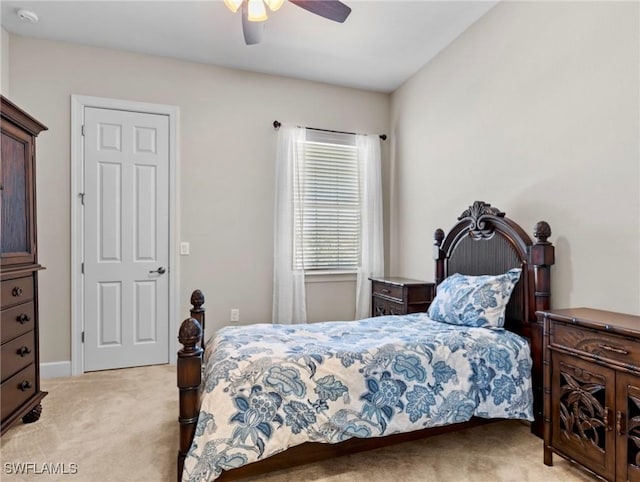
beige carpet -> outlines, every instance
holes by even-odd
[[[99,372],[69,378],[43,380],[43,389],[50,392],[43,402],[44,411],[39,422],[28,425],[17,425],[1,438],[2,481],[24,480],[43,481],[47,480],[102,482],[114,481],[133,482],[156,481],[174,481],[176,477],[175,463],[177,447],[177,392],[175,380],[175,367],[166,365]],[[467,430],[273,473],[254,480],[273,482],[321,481],[325,482],[484,481],[590,481],[595,480],[556,456],[552,469],[542,464],[542,441],[530,434],[527,427],[518,422],[500,422]],[[36,463],[39,470],[46,464],[77,464],[77,473],[73,475],[17,475],[8,473],[7,464],[21,463]]]

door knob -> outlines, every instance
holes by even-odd
[[[166,270],[165,268],[161,266],[156,270],[149,271],[149,273],[154,273],[163,274],[167,271]]]

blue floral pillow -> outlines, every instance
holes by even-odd
[[[506,307],[514,287],[520,277],[521,269],[515,268],[502,275],[467,276],[456,273],[448,277],[438,286],[437,294],[428,311],[428,316],[433,320],[452,324],[476,327],[502,328],[504,324]]]

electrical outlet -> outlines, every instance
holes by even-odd
[[[181,242],[180,245],[180,255],[189,255],[190,253],[190,243],[188,242]]]
[[[230,322],[235,323],[237,323],[239,320],[239,309],[235,308],[233,309],[231,309],[230,316]]]

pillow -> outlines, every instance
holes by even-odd
[[[458,325],[477,327],[502,328],[504,324],[506,306],[516,283],[519,279],[521,272],[521,268],[515,268],[504,274],[493,276],[489,275],[477,276],[462,275],[457,273],[448,277],[438,286],[437,295],[430,306],[428,315],[432,320]]]

